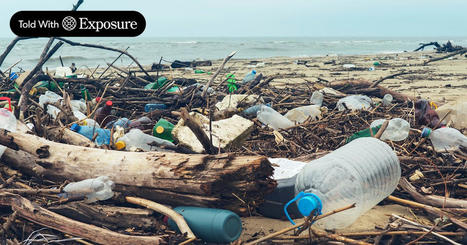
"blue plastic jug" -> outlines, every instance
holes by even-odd
[[[106,144],[104,145],[108,145],[110,144],[110,140],[111,134],[110,130],[87,126],[81,126],[76,123],[72,125],[70,129],[86,137],[91,140],[96,132],[98,134],[95,140],[96,145],[100,146],[101,145]]]

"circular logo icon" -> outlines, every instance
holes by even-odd
[[[67,31],[71,31],[75,29],[77,24],[77,22],[75,18],[71,16],[66,16],[62,21],[62,27]]]

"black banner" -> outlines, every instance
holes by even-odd
[[[145,29],[146,23],[144,16],[136,11],[21,11],[14,14],[10,21],[10,29],[17,35],[23,37],[50,37],[54,36],[93,37],[107,37],[128,36],[132,37],[140,35]]]

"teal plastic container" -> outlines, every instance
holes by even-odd
[[[238,239],[242,232],[242,223],[240,217],[236,214],[228,210],[207,208],[184,206],[174,208],[175,211],[183,216],[190,228],[196,236],[207,242],[220,243],[229,243]],[[175,222],[170,219],[168,221],[169,226],[174,230],[179,231]]]

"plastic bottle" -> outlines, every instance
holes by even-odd
[[[121,150],[125,149],[129,150],[133,148],[139,148],[145,151],[159,151],[162,149],[156,146],[167,146],[172,147],[176,146],[173,143],[166,140],[143,133],[140,129],[132,129],[122,137],[118,139],[118,140],[115,144],[116,150]]]
[[[162,76],[163,77],[159,77],[157,81],[152,83],[147,84],[144,88],[147,89],[157,89],[163,86],[168,80],[166,77]]]
[[[16,130],[16,119],[13,113],[6,109],[2,108],[0,108],[0,128],[3,129],[7,130],[11,132],[15,132]],[[6,149],[6,147],[1,145],[0,146],[0,157],[1,157]]]
[[[430,139],[433,145],[436,152],[440,152],[453,151],[458,150],[460,146],[467,148],[467,137],[457,130],[453,128],[444,127],[432,131],[432,129],[428,128],[423,128],[421,136]]]
[[[365,110],[370,109],[372,104],[372,100],[368,96],[362,95],[351,95],[340,99],[337,103],[337,107],[339,111],[343,111],[347,109],[354,110]]]
[[[162,118],[155,124],[155,125],[153,128],[153,135],[159,138],[167,140],[171,142],[173,142],[172,131],[174,127],[174,125],[166,120]]]
[[[314,91],[310,99],[311,104],[320,106],[321,108],[323,100],[324,99],[324,95],[319,91]]]
[[[106,200],[114,196],[112,189],[114,186],[114,182],[110,180],[108,176],[100,176],[93,179],[88,179],[77,182],[73,182],[66,185],[63,189],[66,193],[65,197],[73,197],[86,196],[86,203],[91,203],[100,200]]]
[[[150,104],[146,104],[144,109],[146,113],[147,112],[150,112],[156,110],[162,110],[167,109],[167,105],[160,103],[148,103]]]
[[[100,126],[95,120],[87,118],[87,119],[82,120],[81,123],[82,126],[88,126],[94,128],[100,128]]]
[[[106,128],[110,129],[110,128],[118,126],[125,128],[128,128],[130,124],[131,121],[127,118],[123,117],[124,118],[120,118],[117,120],[112,121],[106,124],[105,127]]]
[[[383,106],[387,106],[391,105],[391,103],[393,100],[393,96],[390,94],[385,94],[382,100],[382,104]]]
[[[203,70],[197,69],[193,72],[196,74],[200,74],[207,73]]]
[[[410,129],[410,124],[406,120],[399,118],[394,118],[389,121],[389,123],[387,127],[379,139],[383,140],[400,141],[404,140],[408,137]],[[379,119],[374,121],[373,121],[370,126],[371,128],[382,125],[386,120],[384,119]]]
[[[110,139],[111,135],[110,130],[87,126],[81,126],[76,123],[72,125],[70,129],[86,137],[91,140],[92,140],[94,136],[96,133],[98,134],[95,140],[96,145],[100,146],[101,145],[105,144],[106,145],[110,144]]]
[[[43,108],[45,103],[55,103],[63,99],[61,96],[51,91],[46,91],[45,94],[41,95],[39,98],[39,105]]]
[[[294,123],[287,118],[283,116],[272,108],[265,106],[261,106],[261,107],[257,114],[257,119],[262,123],[270,127],[275,130],[287,128],[294,126]]]
[[[309,105],[307,106],[303,106],[295,108],[287,112],[284,116],[290,120],[291,121],[298,124],[304,123],[307,119],[311,117],[312,121],[318,119],[321,115],[321,113],[320,106],[316,105]]]
[[[455,128],[467,128],[467,100],[462,97],[458,97],[460,98],[455,101],[453,101],[441,106],[436,109],[437,115],[438,113],[439,118],[444,118],[443,122],[446,124],[451,123],[450,125]],[[449,112],[447,116],[445,115]]]
[[[91,96],[87,88],[83,86],[82,85],[80,92],[81,90],[81,95],[83,100],[88,101],[92,100],[91,99]]]
[[[144,116],[138,119],[134,120],[133,119],[130,123],[129,126],[130,130],[132,128],[137,128],[141,130],[143,130],[153,128],[153,121],[149,118]]]
[[[266,103],[268,104],[260,104],[251,106],[244,110],[243,110],[241,114],[245,116],[256,116],[262,105],[263,106],[271,107],[271,103]]]
[[[251,71],[251,72],[246,75],[245,76],[242,81],[242,84],[245,84],[250,82],[254,80],[256,75],[256,71],[254,70]]]
[[[111,121],[110,115],[113,103],[111,102],[113,101],[107,101],[104,106],[97,109],[95,113],[95,119],[100,125],[104,125],[104,126],[109,122]]]
[[[71,99],[70,104],[72,108],[70,109],[75,110],[77,110],[83,113],[86,113],[87,109],[87,108],[86,104],[84,100],[72,100]]]
[[[358,132],[353,134],[353,135],[346,139],[346,143],[348,143],[358,138],[367,137],[372,137],[377,134],[377,133],[381,127],[381,125],[379,125],[375,127],[372,127],[359,131]]]
[[[186,206],[182,206],[172,209],[183,216],[190,228],[196,236],[209,243],[229,243],[238,239],[242,232],[242,222],[238,215],[232,212],[227,210]],[[170,219],[169,218],[168,223],[171,228],[175,230],[179,230],[175,222]]]
[[[340,212],[319,220],[315,224],[319,227],[325,229],[337,229],[344,228],[352,224],[362,214],[370,209],[393,192],[399,181],[401,174],[400,164],[397,156],[387,144],[375,138],[368,137],[357,139],[325,156],[308,163],[297,176],[295,186],[296,198],[292,199],[284,208],[285,212],[290,202],[297,201],[298,208],[302,215],[309,216],[314,209],[318,213],[325,213],[356,203],[356,207]]]

